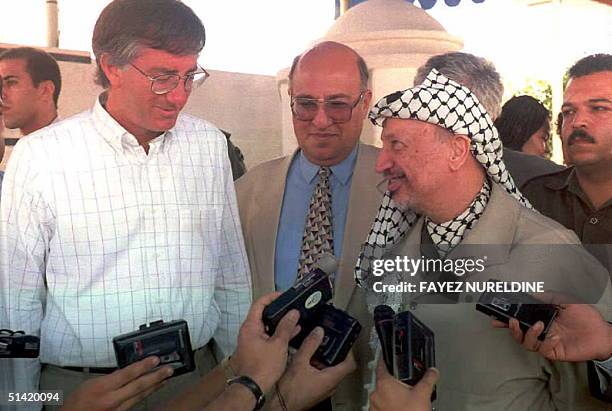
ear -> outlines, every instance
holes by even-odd
[[[110,57],[107,53],[103,53],[100,59],[100,66],[102,70],[108,79],[110,83],[111,87],[116,87],[120,85],[122,76],[120,74],[121,68],[110,63]]]
[[[55,86],[53,82],[50,80],[46,80],[44,81],[43,81],[38,85],[39,95],[44,98],[44,100],[51,102],[53,102],[53,95],[55,90]]]
[[[369,89],[364,92],[363,102],[364,106],[365,110],[369,110],[372,98],[372,93]]]
[[[462,135],[453,135],[449,143],[450,150],[449,159],[449,166],[452,171],[456,171],[460,169],[465,163],[471,154],[470,149],[470,145],[471,141],[468,136]]]

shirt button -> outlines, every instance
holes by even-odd
[[[590,224],[594,225],[598,224],[599,220],[597,217],[591,217],[589,221]]]

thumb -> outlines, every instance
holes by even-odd
[[[295,329],[299,318],[299,312],[296,310],[291,310],[282,318],[277,327],[274,334],[273,338],[278,339],[287,343],[288,343],[294,334]]]
[[[324,336],[324,330],[320,327],[315,327],[311,333],[305,338],[301,346],[297,352],[295,356],[295,360],[300,362],[304,362],[307,364],[309,364],[312,357],[316,351],[323,340]]]
[[[429,398],[433,391],[435,385],[439,378],[439,371],[434,368],[429,368],[423,376],[421,380],[414,386],[414,390],[415,390]]]
[[[377,381],[390,377],[390,375],[386,367],[386,365],[382,357],[382,355],[378,362],[376,370],[376,379]]]

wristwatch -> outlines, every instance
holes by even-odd
[[[227,384],[228,386],[235,383],[241,384],[247,388],[252,392],[256,399],[256,403],[253,411],[259,410],[264,406],[265,402],[265,398],[264,394],[258,384],[251,378],[243,375],[227,380]]]

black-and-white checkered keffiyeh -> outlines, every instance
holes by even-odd
[[[447,78],[433,68],[422,84],[409,89],[392,93],[379,100],[369,113],[369,117],[373,124],[382,126],[386,118],[414,119],[431,123],[442,127],[454,133],[469,136],[471,143],[470,149],[476,160],[482,165],[490,179],[503,187],[524,206],[531,208],[530,204],[517,188],[503,161],[503,146],[491,119],[475,95],[467,88]],[[419,216],[410,210],[403,210],[394,203],[389,192],[386,192],[374,222],[358,258],[355,274],[356,281],[363,286],[369,286],[372,261],[381,258],[390,249],[400,241],[417,220]],[[466,210],[467,214],[460,222],[454,220],[450,223],[453,232],[464,232],[467,224],[473,225],[475,221],[471,207]],[[429,234],[436,245],[443,245],[444,237],[437,235],[435,231]],[[453,235],[454,241],[463,237]]]
[[[425,219],[426,229],[440,256],[443,258],[456,246],[460,243],[467,233],[477,222],[482,215],[489,200],[491,192],[491,186],[487,178],[484,183],[480,191],[466,210],[456,217],[449,221],[441,223],[436,223],[427,217]]]
[[[491,181],[501,185],[524,206],[531,208],[530,204],[517,189],[502,159],[503,147],[491,120],[485,109],[469,89],[447,78],[434,69],[429,74],[423,84],[406,90],[393,93],[381,99],[369,113],[370,120],[376,125],[382,126],[386,118],[416,119],[438,125],[457,134],[467,135],[471,141],[471,151],[475,158],[484,168]],[[404,210],[395,204],[389,192],[386,191],[373,224],[359,255],[355,272],[355,277],[358,284],[369,289],[380,278],[372,275],[371,268],[374,260],[380,259],[399,243],[420,217],[411,210]],[[480,192],[466,210],[454,219],[446,223],[436,224],[426,219],[425,223],[430,236],[443,258],[454,247],[461,242],[465,235],[475,224],[483,213],[490,196],[491,187],[487,178]],[[371,312],[376,304],[387,304],[397,311],[402,301],[398,293],[368,293],[368,307]],[[372,329],[370,335],[370,345],[376,354],[374,360],[367,365],[371,370],[371,382],[365,386],[370,392],[375,385],[375,373],[376,361],[380,354],[380,348],[376,332]],[[392,278],[393,274],[388,272],[385,279],[390,283],[401,282],[402,278]]]

